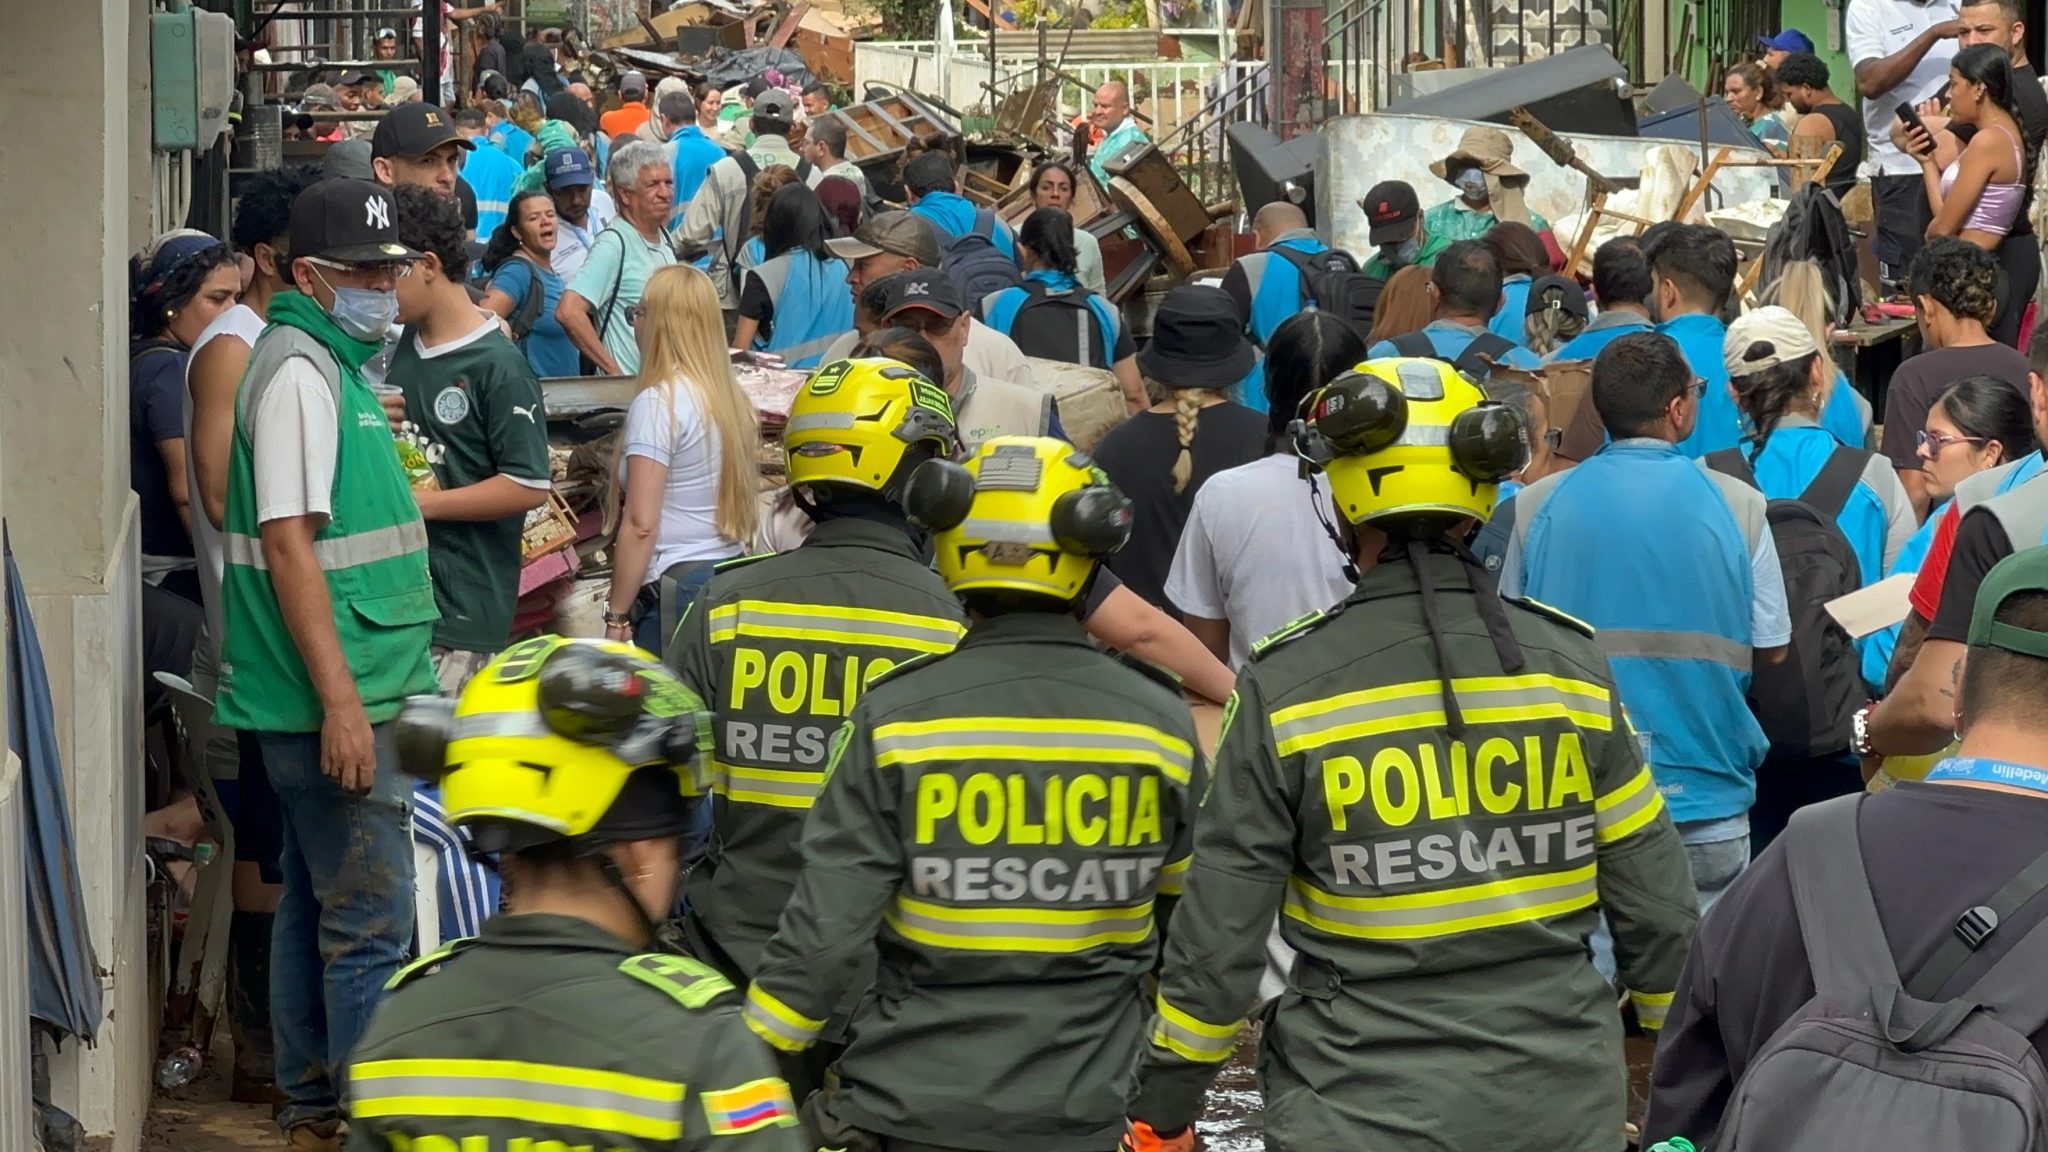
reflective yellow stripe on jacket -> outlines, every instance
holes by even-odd
[[[1154,1046],[1169,1050],[1188,1060],[1200,1063],[1218,1063],[1228,1059],[1233,1050],[1236,1036],[1243,1022],[1239,1021],[1226,1024],[1210,1023],[1177,1008],[1167,1001],[1162,994],[1155,998],[1155,1017],[1151,1040]]]
[[[1186,876],[1192,857],[1189,856],[1164,864],[1160,871],[1158,891],[1161,895],[1178,896],[1182,894]]]
[[[976,717],[883,724],[875,730],[873,741],[876,765],[883,767],[943,761],[1017,760],[1072,764],[1130,764],[1150,766],[1178,784],[1186,785],[1192,776],[1193,750],[1189,742],[1144,724],[1120,721],[1005,717]]]
[[[1077,953],[1103,945],[1136,943],[1145,940],[1153,928],[1153,901],[1132,905],[1071,908],[997,907],[968,909],[899,896],[884,914],[888,925],[907,939],[935,947],[974,951],[1052,953]]]
[[[1445,724],[1440,681],[1426,680],[1347,693],[1274,711],[1271,718],[1278,754],[1286,756],[1344,740],[1410,730],[1440,728]],[[1451,683],[1466,724],[1510,723],[1552,719],[1565,719],[1586,730],[1612,731],[1611,691],[1594,683],[1542,674],[1513,676],[1455,678]]]
[[[766,991],[757,982],[749,986],[742,1015],[749,1028],[771,1045],[783,1051],[802,1052],[812,1045],[825,1025],[825,1021],[806,1017]]]
[[[825,780],[824,771],[787,768],[761,768],[732,765],[712,759],[711,768],[714,775],[711,788],[731,801],[807,811],[815,802]]]
[[[640,1076],[561,1065],[502,1060],[462,1059],[398,1059],[358,1063],[349,1070],[350,1112],[358,1120],[386,1117],[422,1117],[495,1119],[578,1128],[643,1140],[674,1141],[682,1138],[685,1085]]]
[[[1665,808],[1649,768],[1645,766],[1627,784],[1596,798],[1596,833],[1600,844],[1611,844],[1624,839],[1651,822]]]
[[[859,645],[903,649],[922,654],[944,654],[952,651],[966,630],[959,622],[928,616],[863,608],[744,599],[713,608],[709,615],[709,639],[715,645],[741,636],[808,641],[824,644]]]
[[[1532,921],[1593,906],[1598,900],[1595,863],[1577,868],[1422,893],[1372,897],[1345,897],[1320,890],[1298,876],[1290,877],[1283,914],[1326,933],[1363,939],[1415,940]]]
[[[1675,996],[1674,992],[1649,993],[1632,990],[1628,993],[1636,1012],[1637,1018],[1642,1027],[1649,1030],[1660,1030],[1664,1024]]]

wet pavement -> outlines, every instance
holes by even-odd
[[[1256,1086],[1253,1062],[1257,1047],[1257,1024],[1248,1027],[1234,1056],[1214,1083],[1208,1095],[1203,1117],[1196,1125],[1204,1149],[1210,1152],[1259,1152],[1263,1147],[1261,1120],[1262,1102]]]

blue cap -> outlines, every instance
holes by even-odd
[[[544,156],[544,170],[547,186],[551,189],[591,185],[594,181],[594,173],[588,157],[584,152],[576,148],[563,148],[550,151]]]
[[[1796,29],[1786,29],[1771,37],[1760,37],[1760,44],[1766,48],[1795,53],[1799,52],[1812,53],[1815,47],[1813,41],[1804,33]]]

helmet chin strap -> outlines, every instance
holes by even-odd
[[[1511,628],[1492,576],[1463,542],[1438,533],[1418,537],[1399,526],[1380,525],[1389,535],[1388,556],[1404,556],[1416,575],[1422,615],[1430,640],[1440,685],[1447,732],[1456,740],[1465,736],[1466,725],[1451,682],[1447,647],[1441,628],[1435,588],[1430,578],[1426,558],[1434,550],[1457,557],[1468,568],[1479,613],[1485,623],[1504,674],[1514,675],[1526,668],[1526,657]]]
[[[1320,495],[1318,477],[1315,472],[1304,469],[1304,477],[1310,485],[1312,507],[1327,536],[1337,549],[1345,578],[1354,585],[1359,581],[1361,574],[1354,557],[1352,548],[1347,547],[1325,510]]]

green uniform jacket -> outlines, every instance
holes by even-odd
[[[828,782],[803,831],[804,870],[748,992],[747,1022],[768,1041],[792,1052],[814,1043],[864,953],[880,952],[874,1000],[859,1013],[826,1110],[835,1122],[895,1139],[988,1152],[1101,1152],[1119,1142],[1133,1058],[1142,1046],[1147,1010],[1141,985],[1157,961],[1161,898],[1177,892],[1191,842],[1189,818],[1207,777],[1186,703],[1167,683],[1095,650],[1072,617],[1025,612],[979,621],[956,650],[872,683],[837,742]]]
[[[739,1000],[727,980],[696,960],[662,954],[633,955],[617,938],[584,920],[557,915],[525,914],[494,917],[477,936],[418,961],[397,976],[349,1062],[344,1100],[350,1115],[349,1152],[466,1152],[470,1149],[544,1148],[599,1152],[808,1152],[787,1086],[775,1073],[773,1054],[741,1025]]]
[[[1333,611],[1266,640],[1241,672],[1197,834],[1195,857],[1168,943],[1155,1024],[1131,1114],[1161,1127],[1190,1122],[1256,993],[1267,929],[1278,911],[1283,939],[1300,953],[1283,994],[1268,1008],[1260,1057],[1268,1149],[1323,1152],[1339,1149],[1610,1151],[1620,1146],[1625,1104],[1620,1021],[1609,985],[1592,967],[1585,942],[1604,911],[1612,923],[1620,971],[1646,1024],[1659,1023],[1675,989],[1697,913],[1686,856],[1622,713],[1607,664],[1582,625],[1535,606],[1505,606],[1527,666],[1506,677],[1461,561],[1436,554],[1426,560],[1466,736],[1451,740],[1414,568],[1384,561]]]
[[[827,519],[797,551],[734,563],[716,575],[688,612],[667,662],[714,710],[714,751],[706,790],[715,789],[714,828],[708,856],[691,873],[688,891],[692,945],[713,944],[704,956],[738,980],[750,977],[797,880],[802,860],[797,839],[822,784],[831,740],[869,679],[916,658],[951,652],[966,629],[959,602],[920,556],[905,528],[858,519]]]

